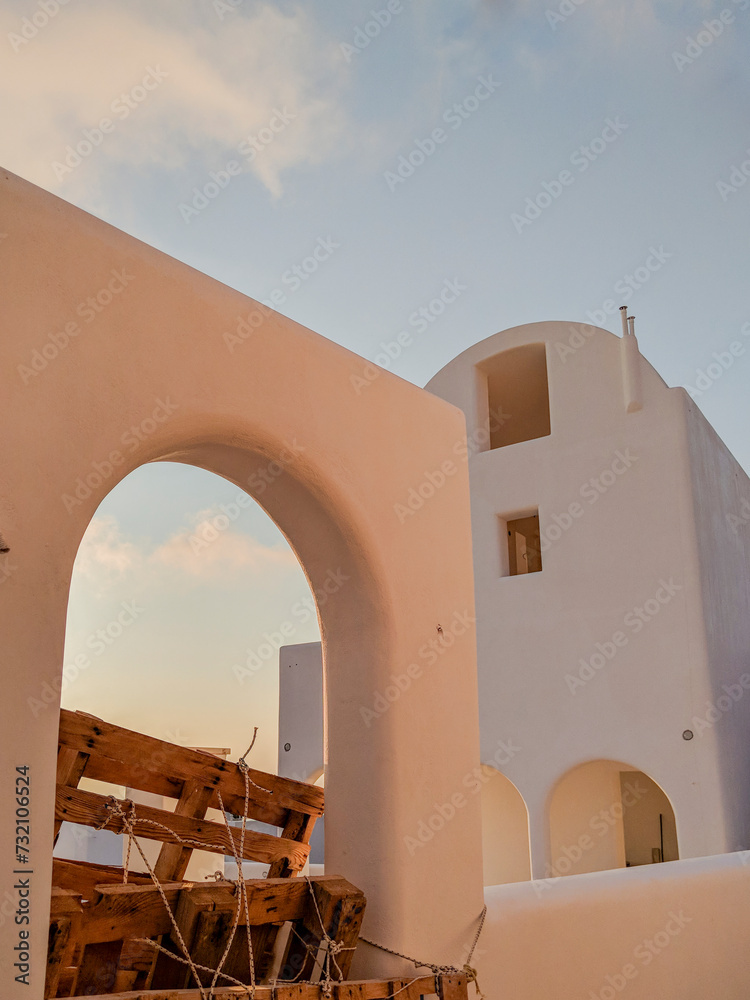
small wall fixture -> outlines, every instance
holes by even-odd
[[[688,729],[688,730],[683,731],[682,735],[683,739],[687,741],[692,740],[694,736],[693,731],[692,731]]]

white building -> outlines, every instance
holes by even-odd
[[[468,444],[456,453],[469,459],[476,590],[485,885],[729,852],[747,847],[750,839],[750,756],[746,744],[750,697],[750,531],[741,519],[750,497],[750,481],[683,388],[668,388],[642,356],[631,333],[622,338],[597,328],[551,322],[521,326],[490,337],[461,354],[434,377],[426,388],[459,407],[466,415]],[[301,774],[300,750],[316,768],[323,750],[308,721],[295,723],[290,685],[284,681],[284,659],[303,647],[288,647],[282,651],[280,762],[291,744]],[[321,681],[320,652],[306,648],[303,690]],[[296,695],[301,720],[310,701]]]

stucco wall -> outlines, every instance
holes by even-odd
[[[746,855],[734,854],[574,876],[546,882],[497,886],[484,890],[489,913],[475,954],[480,984],[487,995],[522,1000],[614,1000],[619,997],[635,1000],[746,1000],[750,978],[750,952],[747,914],[750,891],[750,866]]]
[[[472,798],[443,832],[411,855],[405,840],[477,763],[477,701],[473,628],[463,626],[398,697],[366,722],[362,712],[419,658],[419,649],[474,613],[466,465],[459,462],[404,520],[395,511],[446,461],[466,433],[461,413],[384,371],[358,396],[353,381],[367,367],[363,359],[84,213],[8,173],[1,173],[0,204],[6,236],[0,282],[3,459],[0,465],[0,531],[11,548],[0,603],[3,690],[0,731],[9,805],[14,767],[29,765],[33,789],[32,988],[13,981],[14,902],[13,810],[0,812],[1,899],[0,964],[4,998],[41,998],[46,949],[59,689],[69,582],[77,548],[92,515],[107,492],[135,467],[153,460],[176,460],[207,468],[252,493],[260,471],[282,458],[285,472],[258,499],[288,537],[318,597],[328,676],[327,868],[362,886],[368,897],[366,932],[384,943],[440,962],[453,961],[481,907],[480,803]],[[359,970],[385,971],[405,965],[370,949],[362,949]],[[52,709],[33,715],[29,700],[47,695]]]
[[[619,337],[582,324],[550,322],[516,327],[484,340],[456,358],[430,381],[428,389],[462,408],[467,416],[477,599],[482,759],[489,762],[502,740],[517,748],[500,766],[521,792],[529,808],[534,872],[540,878],[551,860],[547,824],[549,796],[558,779],[571,768],[593,759],[618,760],[651,776],[668,794],[676,813],[681,856],[706,855],[726,850],[728,814],[719,775],[726,762],[719,754],[714,732],[688,742],[681,735],[712,693],[694,511],[684,389],[669,389],[644,358],[639,358],[643,405],[638,412],[626,413]],[[505,349],[539,342],[546,344],[552,434],[487,451],[477,366]],[[523,576],[501,576],[499,518],[539,508],[543,570]]]
[[[720,762],[721,787],[726,818],[725,849],[730,851],[750,846],[750,754],[748,750],[748,733],[750,729],[750,480],[693,401],[686,396],[684,402],[688,432],[690,468],[708,653],[710,691],[704,702],[695,705],[695,718],[689,723],[698,742],[714,735]]]

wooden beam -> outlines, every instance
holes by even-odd
[[[86,899],[91,899],[95,894],[96,886],[104,884],[122,884],[124,869],[120,867],[57,858],[53,858],[52,886],[59,888],[71,890],[81,894]],[[128,882],[137,885],[154,885],[149,874],[130,871],[128,875]]]
[[[51,899],[50,921],[44,997],[57,997],[61,974],[72,964],[73,953],[78,942],[83,915],[81,896],[71,891],[53,888]]]
[[[58,749],[56,781],[58,785],[77,787],[88,763],[88,755],[59,745]],[[55,818],[53,833],[53,844],[57,843],[62,823]]]
[[[301,843],[308,844],[315,824],[315,818],[297,811],[290,811],[282,831],[281,837]],[[287,859],[283,859],[272,864],[268,872],[268,878],[286,878],[294,876],[298,873],[290,866]]]
[[[446,977],[429,975],[423,977],[386,980],[350,981],[334,984],[332,990],[332,1000],[388,1000],[398,994],[398,1000],[435,996],[436,983],[442,990],[444,979],[452,980],[451,987],[458,991],[452,995],[451,1000],[467,1000],[467,986],[465,976]],[[322,984],[279,984],[275,986],[256,986],[255,1000],[326,1000]],[[200,1000],[200,993],[196,988],[147,991],[140,990],[118,994],[114,998],[112,994],[84,997],[74,997],[70,1000]],[[216,1000],[247,999],[248,987],[215,987],[214,994]]]
[[[242,813],[245,791],[244,777],[238,765],[209,753],[182,747],[116,726],[84,713],[61,710],[59,742],[60,746],[92,755],[92,769],[86,775],[159,794],[171,794],[164,791],[164,775],[182,782],[195,780],[215,789],[210,806],[219,808],[217,789],[221,791],[225,807],[235,813]],[[251,768],[249,772],[250,778],[269,793],[249,785],[249,815],[278,827],[285,824],[287,811],[293,810],[315,816],[323,815],[324,791],[315,786],[264,773]]]
[[[194,848],[178,844],[164,843],[153,870],[161,882],[181,880],[185,874]],[[204,819],[213,794],[213,789],[194,781],[186,782],[173,814],[200,821]]]
[[[345,880],[332,876],[325,880],[310,880],[318,907],[309,893],[302,918],[294,923],[294,932],[290,936],[279,974],[279,979],[291,979],[298,977],[303,980],[311,979],[315,968],[315,954],[324,938],[323,928],[334,941],[345,947],[336,957],[336,962],[341,972],[341,978],[346,979],[351,965],[366,905],[365,895]],[[337,976],[336,965],[331,964],[331,976]]]
[[[140,837],[179,845],[178,837],[198,842],[193,845],[221,855],[231,853],[227,837],[231,836],[239,853],[241,831],[207,820],[197,821],[138,803],[136,810],[134,833]],[[108,797],[84,790],[58,786],[57,790],[55,812],[56,819],[97,827],[101,826],[121,834],[124,828],[122,818],[111,813],[107,808]],[[246,829],[242,854],[243,859],[267,863],[287,859],[290,867],[296,870],[303,869],[310,850],[310,846]],[[129,808],[128,804],[118,800],[126,814]]]

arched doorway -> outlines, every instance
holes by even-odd
[[[246,749],[258,726],[251,761],[255,767],[275,773],[277,769],[278,650],[287,640],[319,640],[316,604],[298,561],[283,536],[258,504],[225,480],[199,469],[173,463],[155,463],[136,469],[107,495],[89,524],[76,557],[69,599],[61,707],[95,715],[115,724],[176,744],[203,749],[235,761]],[[123,839],[107,832],[65,823],[55,853],[58,857],[116,865],[122,864]],[[186,877],[201,880],[221,866],[219,857],[194,851]],[[91,790],[122,795],[161,809],[166,803],[131,789],[97,788]],[[247,877],[257,876],[263,867],[248,865]]]
[[[550,851],[551,864],[544,877],[551,877],[676,860],[679,856],[674,811],[664,791],[648,775],[624,763],[608,760],[595,760],[574,767],[559,779],[551,795],[549,809]]]
[[[529,880],[531,876],[529,840],[529,821],[527,807],[518,789],[505,775],[489,765],[483,765],[481,794],[483,850],[483,873],[485,886]]]

